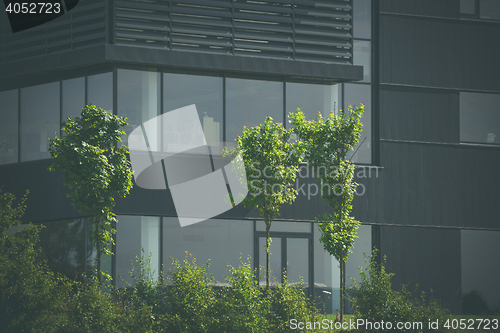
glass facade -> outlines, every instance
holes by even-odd
[[[322,114],[325,117],[332,113],[337,114],[340,108],[341,102],[341,93],[339,90],[342,85],[322,85],[286,82],[286,111],[287,117],[290,112],[295,112],[299,107],[309,121],[317,118],[318,112]],[[284,122],[288,125],[288,121]]]
[[[111,72],[87,76],[87,99],[86,104],[91,104],[101,108],[109,112],[109,113],[113,113],[113,73]]]
[[[62,117],[62,121],[65,122],[68,116],[79,117],[82,109],[85,105],[85,80],[84,76],[83,77],[65,80],[62,81],[62,97],[61,101]]]
[[[500,120],[500,94],[495,94],[460,92],[460,141],[465,142],[495,144],[500,144]]]
[[[274,121],[283,123],[284,119],[283,114],[283,82],[252,80],[245,79],[227,78],[226,81],[226,142],[234,142],[237,136],[241,133],[244,126],[249,127],[257,126],[263,123],[268,116],[272,117]]]
[[[5,112],[3,112],[0,124],[0,145],[4,144],[0,148],[0,165],[5,164],[18,162],[18,108],[18,90],[12,90],[8,91],[0,92],[0,104]]]
[[[21,162],[41,159],[50,158],[50,154],[48,150],[49,144],[48,138],[55,138],[55,133],[59,133],[60,127],[60,87],[59,82],[55,82],[20,89],[21,98],[20,99],[20,113],[21,123],[20,128]]]
[[[371,163],[372,143],[371,112],[372,114],[371,95],[371,85],[353,84],[344,84],[344,100],[345,110],[350,105],[355,107],[362,103],[365,107],[365,111],[362,118],[363,128],[358,145],[354,149],[347,157],[354,163]]]

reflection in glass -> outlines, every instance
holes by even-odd
[[[287,244],[287,263],[286,272],[288,281],[291,283],[296,283],[300,282],[302,277],[305,286],[309,286],[309,240],[305,238],[286,238]]]
[[[315,84],[293,83],[286,82],[286,107],[287,115],[291,112],[295,112],[297,108],[301,108],[305,115],[307,120],[316,119],[319,111],[324,116],[328,116],[332,111],[336,114],[339,110],[339,94],[339,87],[342,85],[319,85]]]
[[[313,226],[314,236],[313,242],[314,250],[314,274],[313,297],[317,306],[317,308],[322,310],[327,314],[338,313],[340,308],[340,271],[338,261],[325,250],[322,244],[319,240],[321,233],[316,225]]]
[[[157,279],[160,268],[160,224],[159,217],[149,216],[118,216],[116,239],[116,274],[121,277],[117,282],[118,287],[132,283],[132,280],[129,273],[132,269],[132,265],[135,265],[137,273],[138,269],[136,262],[136,256],[146,259],[151,255],[151,261],[150,266],[153,273],[153,277]]]
[[[62,81],[62,121],[65,122],[68,116],[79,117],[82,109],[85,105],[85,78],[81,77]]]
[[[163,264],[166,271],[170,268],[172,263],[172,259],[176,259],[182,262],[186,257],[186,252],[192,255],[198,264],[206,264],[210,259],[210,265],[208,272],[213,274],[215,280],[223,283],[225,278],[231,274],[226,264],[238,267],[242,259],[245,263],[248,257],[253,257],[253,221],[248,221],[226,220],[212,219],[181,228],[177,218],[164,218],[163,233]]]
[[[4,144],[0,149],[0,165],[5,164],[18,162],[18,117],[19,113],[18,108],[18,89],[8,91],[0,92],[0,104],[3,112],[0,122],[0,146],[3,142]]]
[[[272,227],[271,232],[292,232],[311,233],[311,224],[302,222],[288,222],[272,221]],[[266,231],[265,221],[256,221],[256,231]]]
[[[463,14],[467,14],[474,15],[476,14],[476,10],[475,5],[476,0],[460,0],[460,13]]]
[[[208,145],[217,145],[223,140],[222,136],[223,122],[223,78],[219,77],[172,74],[168,73],[164,75],[164,88],[163,92],[164,100],[164,113],[193,104],[195,104],[202,125],[205,138]]]
[[[477,309],[478,302],[471,302],[471,293],[475,291],[478,299],[480,296],[491,311],[500,311],[500,285],[497,280],[500,275],[500,267],[498,264],[498,259],[500,255],[500,232],[496,231],[461,230],[461,260],[462,282],[462,296],[470,296],[464,299],[463,307],[472,312]]]
[[[88,76],[87,81],[87,104],[96,105],[96,106],[105,110],[112,114],[113,112],[113,76],[111,72]]]
[[[462,142],[469,142],[493,144],[500,144],[500,94],[495,94],[460,92],[460,138]]]
[[[152,119],[160,114],[160,74],[156,72],[152,72],[132,70],[119,69],[117,75],[117,100],[118,115],[126,117],[129,124],[125,129],[126,135],[130,134],[131,131],[142,124],[146,121]],[[152,128],[152,135],[156,135],[158,129]],[[127,145],[127,136],[123,136],[122,141]],[[155,142],[152,139],[150,143]]]
[[[358,65],[363,66],[363,80],[359,82],[371,82],[371,42],[367,41],[353,40],[353,47],[354,55],[353,57],[354,65]]]
[[[371,115],[372,108],[371,103],[371,86],[363,84],[344,84],[344,105],[346,110],[349,105],[355,107],[362,103],[365,107],[365,111],[362,118],[363,128],[359,142],[360,142],[348,156],[348,158],[354,163],[371,163],[371,148],[372,144]]]
[[[55,272],[63,274],[72,279],[74,279],[85,272],[85,262],[90,262],[92,257],[92,247],[89,240],[86,247],[85,240],[85,225],[89,220],[81,218],[79,219],[74,219],[46,222],[42,224],[45,226],[40,233],[40,241],[39,245],[42,250],[42,257],[47,260],[50,269]]]
[[[270,246],[270,273],[269,273],[271,285],[273,282],[282,283],[282,278],[283,272],[282,261],[281,244],[282,238],[274,237]],[[259,237],[259,285],[266,285],[266,237]]]
[[[253,80],[229,78],[226,81],[226,142],[234,142],[235,138],[242,132],[243,126],[250,127],[257,126],[265,121],[266,117],[271,116],[275,122],[283,123],[283,82],[277,82]]]
[[[60,104],[60,97],[59,82],[50,83],[21,89],[21,161],[28,161],[46,158],[50,158],[50,154],[48,150],[49,145],[48,138],[54,138],[55,132],[59,133],[60,123],[60,114],[59,110]]]
[[[496,0],[480,0],[480,18],[496,20],[500,20],[500,1]]]
[[[371,39],[371,0],[353,0],[353,34],[354,38],[358,38]]]

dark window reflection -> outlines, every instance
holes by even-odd
[[[344,95],[345,101],[344,100],[345,112],[350,104],[354,108],[360,104],[364,104],[365,108],[362,120],[363,126],[363,130],[360,137],[359,144],[355,147],[353,152],[348,155],[352,162],[357,163],[371,163],[371,150],[372,144],[371,139],[372,135],[371,124],[371,112],[372,108],[371,101],[371,86],[363,84],[344,84]]]
[[[163,91],[163,112],[166,113],[173,110],[193,104],[195,104],[200,118],[207,144],[212,145],[216,145],[223,140],[223,77],[200,76],[179,74],[164,74]]]
[[[62,121],[65,122],[68,116],[79,117],[82,109],[85,105],[85,79],[82,77],[62,81]]]
[[[118,115],[128,117],[127,121],[129,124],[124,130],[128,134],[134,129],[146,121],[160,115],[160,74],[156,72],[152,72],[132,70],[119,69],[117,74],[118,100]],[[127,142],[125,137],[124,142]]]
[[[476,15],[475,0],[460,0],[460,13],[465,14],[472,15]]]
[[[85,263],[92,263],[92,247],[89,241],[85,245],[86,235],[85,225],[87,220],[83,219],[77,219],[54,221],[43,223],[44,227],[40,234],[40,246],[42,250],[42,257],[46,259],[51,270],[63,274],[72,279],[76,278],[85,272]]]
[[[496,0],[481,0],[480,3],[480,17],[485,19],[500,20],[500,1]]]
[[[493,144],[500,144],[500,95],[496,94],[475,93],[461,92],[460,95],[460,138],[462,142],[469,142]]]
[[[18,89],[8,91],[0,92],[0,105],[4,112],[0,121],[0,146],[3,142],[4,144],[0,149],[0,165],[3,164],[14,163],[18,161]]]
[[[87,83],[87,93],[88,95],[87,104],[91,104],[101,108],[109,112],[109,113],[113,113],[113,76],[111,72],[106,73],[88,76]]]
[[[286,83],[286,107],[287,115],[291,112],[295,112],[297,108],[301,108],[308,120],[316,119],[319,111],[324,116],[328,116],[330,112],[338,113],[341,104],[339,101],[339,85],[321,85],[297,83]]]
[[[360,82],[371,82],[371,42],[368,41],[354,40],[353,43],[354,56],[353,57],[354,65],[358,65],[363,66],[363,80]]]
[[[60,114],[59,110],[60,104],[60,97],[59,82],[55,82],[21,89],[21,161],[28,161],[46,158],[50,158],[50,154],[48,151],[49,143],[48,138],[54,138],[55,132],[59,133],[60,123]]]
[[[354,38],[360,38],[371,39],[371,0],[353,0],[353,32]]]
[[[271,116],[275,122],[279,122],[283,123],[284,119],[283,114],[283,82],[277,82],[253,80],[229,78],[226,81],[226,141],[233,142],[236,138],[242,132],[243,126],[252,127],[264,123],[266,117]]]

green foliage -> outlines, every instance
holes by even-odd
[[[306,146],[305,159],[308,163],[308,167],[312,167],[315,172],[321,188],[321,196],[332,209],[332,213],[325,213],[320,217],[315,218],[322,235],[320,238],[325,250],[332,255],[340,262],[341,318],[343,318],[344,308],[344,291],[345,287],[344,272],[344,267],[353,246],[359,224],[350,214],[352,210],[352,202],[357,184],[353,180],[355,167],[351,162],[346,160],[347,153],[358,143],[363,126],[361,120],[364,110],[363,104],[353,109],[350,105],[347,113],[342,113],[338,115],[332,113],[325,119],[319,112],[316,120],[307,121],[303,112],[299,109],[294,113],[290,113],[289,117],[290,123],[294,126],[293,131]]]
[[[273,332],[286,332],[290,331],[290,320],[295,319],[299,322],[314,322],[317,314],[317,311],[314,305],[308,299],[304,292],[303,281],[298,285],[290,285],[285,275],[283,278],[283,283],[269,292],[272,314],[269,319]]]
[[[240,136],[236,140],[239,147],[231,153],[241,152],[244,162],[249,192],[243,203],[246,208],[256,208],[265,221],[267,234],[266,245],[266,284],[269,288],[269,262],[271,238],[270,233],[271,222],[278,216],[281,205],[286,204],[292,204],[296,197],[297,191],[292,185],[295,181],[297,172],[305,151],[305,147],[301,141],[289,142],[293,132],[284,128],[282,123],[273,123],[272,117],[267,117],[262,125],[250,128],[244,127]]]
[[[57,332],[57,327],[64,322],[64,303],[69,286],[66,280],[50,271],[44,261],[39,260],[40,251],[36,247],[41,227],[30,225],[9,235],[8,232],[11,227],[19,227],[21,223],[20,219],[24,212],[27,195],[22,199],[20,204],[15,205],[15,195],[4,193],[0,191],[0,324],[0,332]]]
[[[216,315],[216,294],[213,287],[214,282],[212,277],[208,276],[207,271],[209,264],[199,266],[193,257],[190,262],[186,257],[182,264],[178,261],[173,261],[173,266],[168,273],[172,287],[170,288],[166,297],[170,307],[170,310],[166,322],[168,325],[167,332],[215,332],[218,324],[218,319]]]
[[[49,150],[54,161],[49,171],[60,170],[64,172],[64,182],[72,191],[66,195],[72,200],[73,206],[80,212],[90,215],[94,229],[91,234],[91,238],[98,250],[98,269],[100,272],[100,253],[112,254],[107,244],[113,243],[112,234],[116,231],[112,226],[116,219],[116,215],[111,211],[115,204],[114,199],[115,194],[124,197],[132,187],[132,170],[126,155],[128,147],[122,146],[116,149],[116,143],[121,141],[121,135],[126,133],[119,128],[127,125],[125,119],[111,114],[93,105],[87,105],[82,110],[81,117],[69,117],[62,125],[63,136],[57,136],[53,139],[49,139],[50,143]]]
[[[391,280],[394,274],[386,272],[385,267],[386,258],[379,264],[376,260],[377,251],[375,249],[372,256],[367,261],[366,271],[360,270],[361,282],[354,281],[354,286],[349,290],[352,294],[352,301],[355,308],[356,317],[368,320],[372,322],[380,322],[382,321],[395,323],[400,322],[423,322],[423,331],[440,331],[429,328],[427,324],[429,320],[434,321],[437,319],[443,323],[449,314],[448,310],[440,308],[438,301],[432,298],[427,302],[427,297],[423,291],[419,298],[413,298],[411,294],[403,284],[400,291],[393,290],[391,284]],[[443,329],[442,324],[440,328]]]
[[[269,332],[269,327],[268,320],[270,312],[270,302],[264,295],[262,289],[255,278],[255,272],[252,270],[249,258],[247,262],[243,262],[238,269],[230,266],[232,275],[226,278],[226,282],[230,285],[222,290],[218,304],[218,311],[220,319],[219,331],[248,333],[257,332]]]

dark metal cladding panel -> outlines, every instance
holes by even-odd
[[[440,1],[432,0],[380,0],[380,11],[385,13],[404,14],[426,16],[444,17],[455,18],[459,17],[460,1],[454,0],[438,0]]]
[[[380,133],[381,139],[418,141],[448,143],[459,143],[459,99],[458,92],[446,90],[395,86],[382,86],[380,92]]]
[[[500,34],[500,27],[491,23],[453,20],[438,20],[430,18],[401,16],[382,14],[380,18],[380,77],[381,83],[389,83],[421,86],[500,91],[500,82],[497,78],[500,74],[500,64],[497,60],[500,55],[500,43],[495,42]]]
[[[439,299],[454,313],[461,313],[461,263],[460,252],[460,230],[456,229],[422,228],[389,226],[381,226],[381,256],[387,256],[386,270],[395,274],[392,280],[393,288],[399,289],[404,283],[409,291],[414,291],[418,283],[418,292],[413,296],[418,297],[421,291],[425,291],[428,296],[432,294],[433,298]]]
[[[381,217],[375,212],[369,214],[367,222],[410,225],[456,226],[478,228],[499,228],[497,216],[497,203],[500,199],[500,192],[495,186],[500,183],[500,171],[493,166],[500,164],[500,152],[495,148],[464,146],[457,145],[449,146],[434,144],[381,141],[381,162],[384,167],[383,174],[377,185],[383,189],[383,197],[384,213]]]

